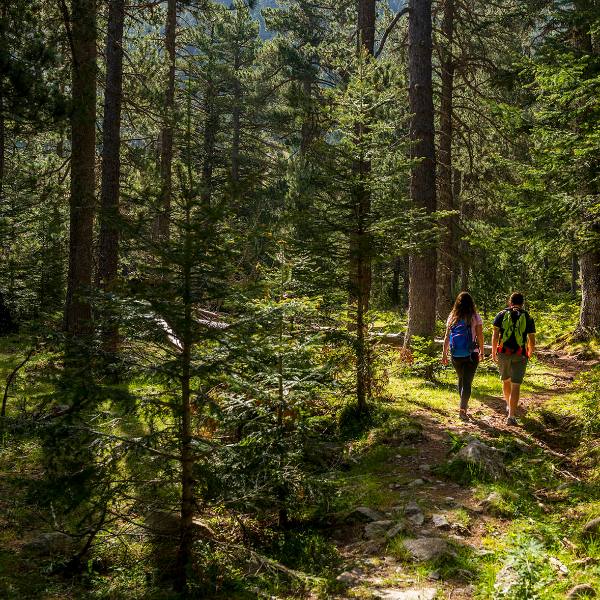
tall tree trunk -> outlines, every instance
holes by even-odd
[[[586,217],[589,223],[589,227],[594,234],[592,243],[583,251],[580,257],[581,299],[579,323],[576,334],[580,339],[586,339],[600,332],[600,252],[597,241],[600,234],[600,221],[597,215],[587,214]],[[594,44],[590,29],[591,23],[587,22],[587,27],[580,23],[574,28],[573,35],[575,49],[583,55],[598,54],[598,46]],[[596,161],[591,165],[586,167],[582,177],[584,183],[581,195],[593,195],[598,194],[597,176],[600,171],[600,163]],[[586,0],[575,0],[574,5],[576,11],[583,14],[591,8],[590,3]]]
[[[213,190],[213,174],[215,161],[216,139],[217,133],[219,126],[219,119],[215,106],[213,90],[209,88],[206,98],[205,107],[207,114],[205,122],[204,141],[204,156],[202,166],[202,175],[203,187],[202,198],[204,203],[209,207],[211,203]]]
[[[576,296],[578,289],[579,270],[579,266],[578,257],[574,251],[571,256],[571,287],[570,291],[573,296]]]
[[[455,169],[454,176],[454,195],[453,199],[454,205],[458,207],[460,213],[455,222],[456,230],[456,245],[460,263],[458,284],[460,291],[468,291],[470,283],[470,275],[471,261],[469,257],[469,243],[465,239],[465,229],[467,221],[472,218],[473,214],[472,208],[462,194],[463,180],[466,176],[461,172]]]
[[[4,99],[2,85],[0,81],[0,207],[2,206],[4,185],[5,169],[5,153],[6,141],[5,137],[6,133],[5,128]],[[6,29],[7,25],[6,20],[6,10],[8,5],[3,3],[0,9],[0,39],[6,39]]]
[[[0,207],[2,207],[4,186],[5,168],[5,125],[4,106],[3,97],[0,89]]]
[[[100,231],[98,265],[98,281],[100,288],[107,291],[112,288],[117,277],[119,233],[118,225],[120,184],[120,138],[122,91],[123,36],[125,9],[125,0],[111,0],[109,7],[108,24],[108,32],[106,44],[106,76],[103,123],[101,190],[100,211]],[[108,322],[104,324],[103,334],[105,350],[111,354],[116,352],[118,344],[118,330],[115,322],[109,315],[105,315]]]
[[[188,572],[191,566],[193,545],[194,483],[193,469],[194,459],[192,432],[191,373],[193,341],[192,286],[192,270],[195,260],[193,248],[192,214],[193,200],[193,188],[192,157],[190,148],[191,138],[191,94],[188,89],[188,102],[186,135],[187,141],[187,163],[189,187],[185,193],[184,217],[185,223],[183,245],[183,278],[182,295],[183,313],[181,339],[182,349],[180,357],[181,371],[180,440],[180,465],[181,469],[180,538],[176,567],[176,589],[187,597]]]
[[[376,13],[376,4],[375,0],[359,0],[358,11],[358,43],[369,55],[373,56],[374,52],[375,33]]]
[[[369,229],[369,223],[371,208],[371,195],[367,179],[371,171],[371,163],[365,156],[361,156],[356,160],[353,168],[358,181],[353,193],[353,205],[356,218],[354,231],[350,235],[350,307],[355,316],[353,327],[356,332],[357,377],[356,382],[357,404],[359,411],[366,411],[370,394],[371,372],[370,355],[367,338],[367,325],[366,314],[369,308],[372,277],[371,236]],[[358,9],[358,35],[357,52],[372,57],[374,53],[376,7],[376,0],[359,0]],[[357,146],[362,147],[364,137],[368,129],[367,123],[355,123],[355,134]]]
[[[192,442],[190,385],[191,341],[189,339],[183,343],[182,357],[181,400],[180,458],[181,468],[181,512],[180,541],[177,559],[177,585],[178,591],[185,592],[187,586],[188,570],[191,563],[193,540],[193,516],[194,512],[193,473],[193,451]],[[186,307],[186,318],[189,318],[191,324],[191,310],[188,315]]]
[[[240,176],[239,170],[240,152],[241,130],[241,110],[242,90],[240,81],[238,76],[238,72],[240,68],[240,49],[236,48],[234,59],[233,103],[232,114],[232,124],[233,132],[231,158],[231,176],[234,194],[237,195],[238,191]]]
[[[452,181],[452,200],[455,211],[459,212],[451,218],[452,235],[451,239],[452,243],[452,256],[455,256],[454,268],[451,274],[451,293],[453,298],[456,295],[460,280],[461,242],[461,233],[460,221],[462,182],[462,172],[453,166]]]
[[[96,0],[72,0],[71,29],[73,54],[72,69],[71,160],[69,263],[65,315],[65,330],[74,341],[83,338],[92,332],[91,307],[88,295],[92,284],[93,228],[95,201],[95,148],[96,108]]]
[[[600,333],[600,252],[596,251],[591,251],[582,255],[580,259],[581,287],[582,294],[578,332],[580,337],[587,338],[591,335]]]
[[[310,146],[314,138],[315,133],[312,115],[305,113],[302,123],[300,135],[300,153],[304,155]],[[302,81],[304,103],[308,106],[311,102],[314,77],[308,73]]]
[[[302,79],[302,102],[303,106],[302,121],[300,132],[300,137],[299,156],[301,163],[298,170],[304,172],[304,162],[311,146],[316,138],[316,129],[312,112],[313,110],[313,91],[315,83],[315,78],[307,65],[307,70]],[[305,216],[312,206],[313,198],[309,190],[302,189],[296,196],[295,210],[297,214],[296,218],[297,220],[296,235],[299,239],[307,239],[311,237],[311,231],[306,225]]]
[[[205,114],[206,114],[204,126],[204,153],[202,167],[202,198],[204,205],[209,207],[212,199],[213,185],[213,173],[215,161],[216,138],[219,126],[219,117],[216,106],[216,93],[215,84],[209,70],[209,77],[205,97]]]
[[[158,240],[168,240],[169,232],[172,192],[172,170],[174,126],[175,91],[176,45],[177,11],[177,0],[167,0],[167,14],[165,26],[165,37],[164,41],[167,61],[167,78],[164,101],[164,120],[160,136],[160,169],[161,183],[159,212],[156,220],[154,236]]]
[[[398,256],[393,259],[392,283],[391,296],[392,304],[394,308],[398,308],[400,305],[400,277],[402,269],[402,256]]]
[[[411,158],[417,161],[411,169],[410,196],[414,208],[422,209],[428,216],[436,210],[436,173],[434,131],[434,117],[432,79],[432,33],[431,0],[410,0],[409,25],[408,31],[409,53],[409,106],[412,116],[410,129],[411,145]],[[435,247],[431,246],[415,251],[410,258],[410,281],[408,323],[406,343],[409,343],[412,336],[433,337],[435,328],[436,306],[436,275],[437,253]]]
[[[453,107],[454,63],[452,52],[454,28],[454,20],[455,4],[454,0],[445,0],[443,17],[441,29],[442,33],[441,46],[441,86],[438,164],[438,206],[441,211],[450,211],[454,209],[453,200],[452,177]],[[452,273],[454,269],[453,237],[453,217],[444,217],[441,223],[442,227],[438,257],[437,276],[437,313],[444,317],[452,305]]]

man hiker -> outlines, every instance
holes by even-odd
[[[503,394],[507,407],[507,425],[517,425],[515,415],[520,395],[520,387],[525,375],[528,359],[532,357],[535,350],[535,322],[523,307],[524,299],[521,293],[516,292],[511,294],[507,308],[499,312],[494,319],[493,324],[494,330],[492,340],[492,358],[498,365],[503,386]]]

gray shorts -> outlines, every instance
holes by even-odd
[[[524,378],[527,366],[528,360],[527,356],[514,354],[511,355],[499,353],[498,355],[498,365],[500,373],[500,376],[503,381],[509,379],[516,384],[521,384]]]

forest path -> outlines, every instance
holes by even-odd
[[[474,597],[475,570],[480,568],[478,562],[494,554],[489,548],[489,538],[498,538],[507,533],[514,519],[494,505],[494,493],[470,483],[461,484],[440,470],[448,461],[453,445],[460,445],[470,438],[477,438],[493,448],[513,443],[522,450],[533,472],[539,463],[549,460],[556,471],[567,483],[579,480],[568,452],[569,442],[559,424],[530,416],[544,414],[544,405],[550,398],[570,394],[575,376],[595,365],[566,355],[542,350],[538,354],[538,362],[528,375],[529,385],[524,388],[518,412],[520,427],[507,426],[504,400],[497,374],[489,363],[483,376],[489,385],[487,391],[474,392],[468,423],[459,420],[455,392],[448,386],[446,390],[450,410],[417,398],[412,400],[410,391],[406,393],[404,403],[408,403],[410,417],[422,426],[422,436],[410,447],[402,446],[383,464],[378,465],[376,477],[380,477],[381,487],[388,487],[390,497],[384,506],[370,506],[380,511],[382,520],[404,523],[403,531],[391,541],[386,538],[385,526],[378,533],[376,525],[362,523],[337,532],[338,546],[344,558],[345,570],[337,579],[349,587],[337,598],[384,598],[390,600],[422,600],[436,598],[461,599]],[[404,543],[416,539],[423,546],[431,546],[432,556],[426,560],[416,560]],[[436,555],[436,539],[449,544],[450,552]],[[546,513],[555,507],[545,505],[544,489],[540,489],[539,505]],[[510,488],[510,472],[503,483]]]

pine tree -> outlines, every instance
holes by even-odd
[[[455,4],[454,0],[444,0],[441,30],[442,35],[440,53],[441,86],[440,103],[440,115],[438,153],[438,208],[443,211],[454,211],[452,144],[453,146],[453,107],[455,59],[453,55],[454,23]],[[444,219],[441,236],[437,270],[437,313],[444,316],[449,310],[453,301],[453,277],[456,267],[455,263],[454,238],[455,233],[454,216]]]
[[[175,118],[175,102],[176,88],[175,84],[176,70],[176,45],[178,4],[177,0],[167,0],[166,19],[164,29],[164,63],[166,67],[166,78],[164,93],[164,108],[163,121],[159,139],[160,157],[159,161],[161,181],[160,202],[161,209],[156,218],[154,236],[159,241],[168,238],[171,207],[173,150],[173,134]]]
[[[93,226],[95,209],[96,103],[96,77],[97,73],[96,54],[97,33],[96,28],[96,0],[73,0],[71,4],[71,15],[67,17],[66,25],[69,29],[72,42],[71,171],[69,266],[65,316],[65,328],[73,343],[88,342],[93,329],[91,307],[89,296],[91,292],[93,260]],[[82,352],[82,346],[75,351]]]
[[[121,168],[120,164],[122,91],[123,63],[123,34],[125,15],[125,0],[112,0],[109,5],[108,32],[106,43],[106,78],[104,98],[101,189],[100,196],[100,234],[98,252],[98,266],[97,277],[103,290],[110,291],[116,280],[118,268],[118,251],[119,231],[118,227]],[[103,333],[105,350],[112,354],[116,353],[118,342],[118,329],[114,323],[106,322]]]
[[[435,183],[436,163],[434,139],[434,121],[432,75],[432,33],[431,4],[430,0],[414,0],[410,3],[409,22],[409,88],[410,110],[413,116],[411,123],[411,158],[416,162],[412,168],[410,193],[413,205],[421,210],[425,220],[436,211],[436,192]],[[406,343],[414,336],[432,338],[434,334],[436,310],[436,266],[437,262],[435,248],[430,245],[419,250],[410,256],[410,279],[408,324]],[[418,227],[415,235],[419,235]]]

